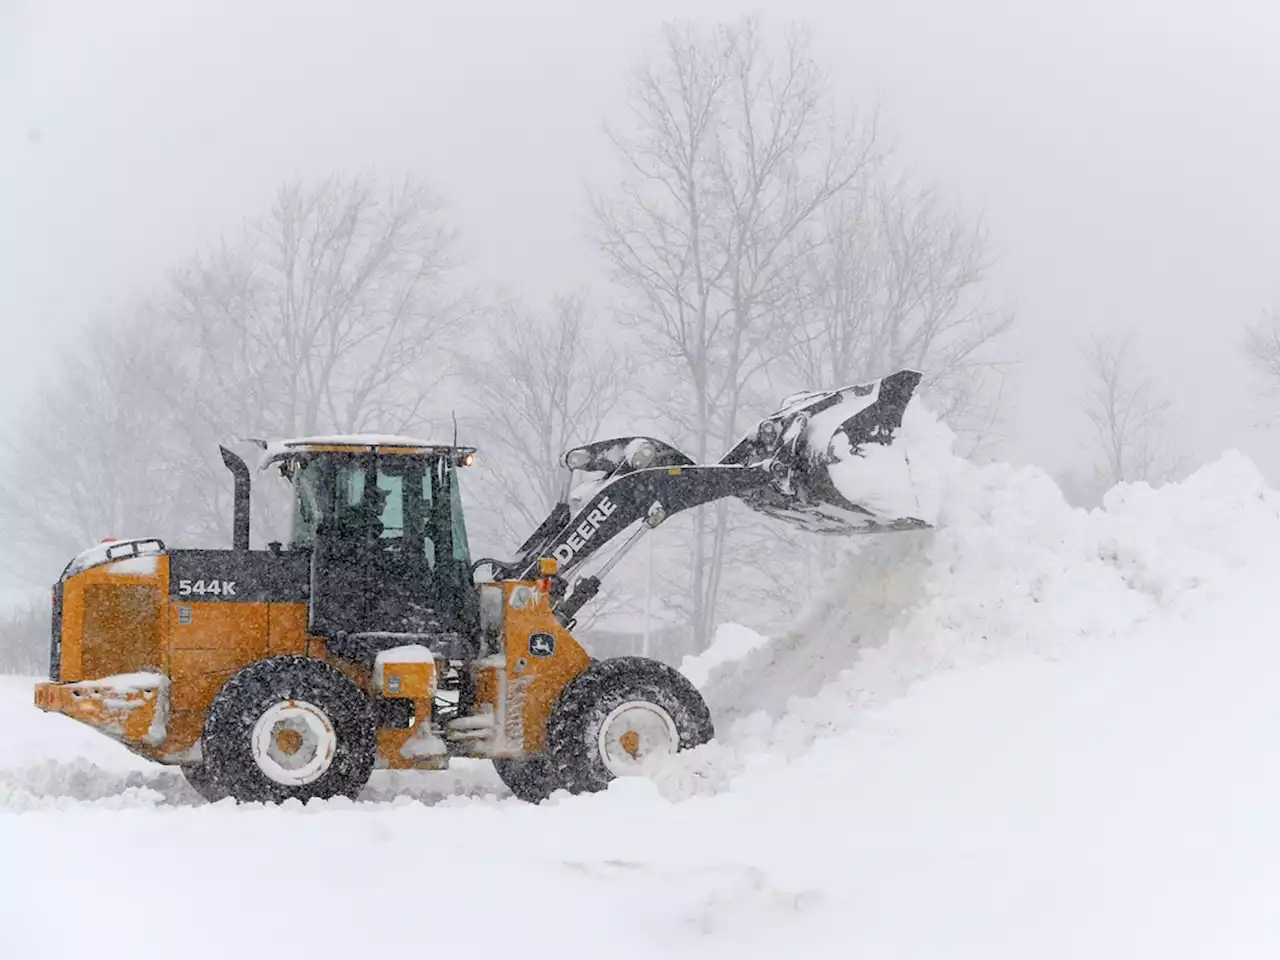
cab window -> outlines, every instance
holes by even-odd
[[[380,469],[377,476],[377,486],[386,499],[379,518],[381,527],[380,539],[402,539],[406,534],[404,492],[404,476],[389,473],[384,469]]]

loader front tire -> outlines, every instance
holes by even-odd
[[[665,664],[638,656],[596,661],[565,688],[552,711],[547,728],[549,754],[560,785],[575,794],[602,790],[616,777],[655,775],[675,752],[699,746],[715,736],[710,712],[697,689],[686,677]]]
[[[536,804],[546,799],[561,786],[556,775],[556,770],[548,756],[532,756],[524,759],[495,759],[493,763],[499,777],[517,798],[526,802]]]
[[[215,697],[206,715],[202,741],[204,776],[208,778],[208,788],[224,792],[238,801],[278,803],[290,799],[326,799],[338,796],[356,797],[368,781],[376,755],[375,720],[370,702],[351,680],[328,663],[300,656],[282,656],[253,663],[230,678]]]
[[[226,790],[213,780],[207,767],[203,763],[192,765],[182,766],[181,770],[187,782],[198,795],[208,802],[213,803],[223,799],[229,795]]]

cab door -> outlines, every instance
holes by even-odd
[[[422,497],[425,463],[422,457],[356,455],[336,457],[320,483],[321,516],[313,545],[309,628],[313,634],[328,636],[374,632],[417,633],[430,624],[434,598],[430,557],[432,552]]]

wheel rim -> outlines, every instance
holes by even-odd
[[[653,776],[679,748],[679,734],[671,715],[660,706],[646,701],[629,701],[618,706],[610,712],[601,725],[598,736],[598,746],[603,763],[607,770],[616,777]]]
[[[254,760],[264,775],[275,783],[287,786],[301,786],[314,782],[330,768],[337,745],[337,736],[332,723],[324,712],[313,704],[300,700],[288,700],[273,705],[260,716],[253,729],[251,742]]]

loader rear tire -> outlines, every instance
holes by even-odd
[[[574,794],[601,791],[617,776],[654,776],[672,754],[707,743],[715,734],[710,712],[697,689],[686,677],[664,663],[639,657],[625,657],[596,661],[565,688],[552,711],[547,728],[549,752],[558,783]]]
[[[525,759],[495,759],[493,763],[499,777],[517,798],[526,802],[536,804],[546,799],[561,786],[556,776],[556,770],[548,756],[533,756]]]
[[[181,770],[187,782],[200,797],[211,803],[217,802],[229,796],[228,792],[212,779],[208,768],[202,763],[197,765],[182,766]]]
[[[204,772],[212,789],[221,790],[238,801],[278,803],[290,799],[326,799],[338,796],[356,797],[368,782],[376,755],[375,721],[370,701],[343,673],[325,662],[298,656],[282,656],[253,663],[230,678],[216,695],[206,715],[202,743]]]

